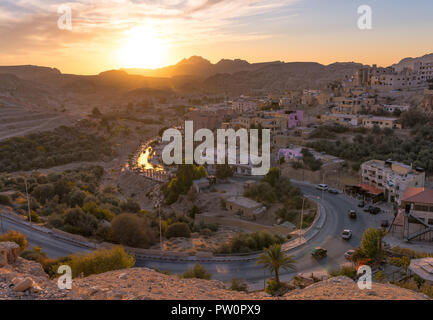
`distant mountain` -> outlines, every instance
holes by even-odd
[[[400,71],[404,69],[405,68],[411,68],[411,70],[416,62],[421,62],[425,63],[429,62],[433,62],[433,53],[430,54],[427,54],[421,57],[412,58],[412,57],[402,59],[399,63],[392,65],[392,66],[396,68],[397,71]]]
[[[24,65],[20,66],[0,66],[0,74],[11,74],[25,80],[34,80],[38,78],[55,75],[58,75],[62,73],[58,69],[54,68],[36,66],[28,65]]]
[[[200,78],[206,78],[219,73],[228,73],[232,74],[236,72],[245,71],[253,71],[267,65],[282,63],[280,62],[255,63],[251,64],[244,60],[237,59],[233,60],[227,59],[223,59],[214,65],[208,60],[198,56],[193,56],[188,59],[184,59],[175,65],[153,70],[147,69],[121,69],[130,74],[140,75],[154,77],[165,77],[186,76],[190,76]]]

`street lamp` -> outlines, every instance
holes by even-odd
[[[28,192],[27,182],[27,178],[24,178],[25,184],[26,193],[27,201],[28,210],[28,214],[30,225],[31,228],[32,226],[31,215],[30,204]]]
[[[301,243],[302,241],[302,237],[303,239],[302,232],[303,218],[303,214],[305,198],[304,196],[302,199],[303,200],[302,204],[301,215],[300,222],[299,233],[299,237]]]

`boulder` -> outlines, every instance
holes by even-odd
[[[34,283],[32,279],[28,277],[26,278],[20,282],[16,284],[13,288],[14,291],[18,292],[22,292],[27,290],[33,287]]]
[[[19,245],[14,242],[0,242],[0,267],[5,267],[3,266],[14,264],[16,261],[18,257],[20,252],[20,248]]]

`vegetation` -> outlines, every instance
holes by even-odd
[[[188,269],[183,273],[182,277],[186,279],[194,278],[201,279],[210,280],[211,278],[211,274],[201,265],[197,263],[196,263],[192,269]]]
[[[384,254],[382,250],[382,239],[385,234],[382,229],[369,228],[364,231],[362,238],[361,245],[359,249],[355,250],[355,253],[351,256],[351,260],[358,263],[359,265],[364,264],[374,263],[375,261],[379,261],[383,258]]]
[[[34,169],[51,167],[65,164],[77,161],[95,161],[100,159],[104,156],[108,156],[112,155],[111,145],[104,138],[88,134],[76,128],[62,126],[52,131],[40,132],[21,137],[14,137],[0,142],[0,172],[10,172],[22,170],[26,171]]]
[[[17,232],[13,230],[10,230],[10,231],[2,235],[0,235],[0,242],[14,242],[20,246],[21,251],[27,250],[26,249],[28,244],[27,243],[27,239],[25,235],[21,233]]]
[[[57,270],[59,266],[65,264],[71,267],[73,277],[83,276],[86,277],[93,274],[98,274],[110,271],[131,268],[135,263],[134,257],[126,253],[122,247],[118,246],[110,249],[100,249],[87,254],[75,254],[64,258],[60,258],[57,262],[53,264],[53,270]]]
[[[406,269],[408,268],[410,264],[410,260],[412,260],[408,257],[404,256],[402,257],[391,257],[389,261],[391,265],[392,265]]]
[[[147,248],[155,241],[155,233],[150,226],[151,222],[144,217],[137,216],[137,215],[128,213],[124,213],[117,216],[113,219],[111,226],[112,233],[112,237],[114,241],[123,245],[132,247]]]
[[[320,169],[322,165],[322,161],[315,158],[311,152],[308,149],[304,148],[303,148],[301,152],[303,155],[302,160],[305,165],[312,171],[315,171],[320,170]]]
[[[294,258],[290,256],[285,254],[282,250],[280,244],[274,244],[267,248],[264,249],[264,253],[258,257],[257,264],[262,264],[264,269],[268,269],[275,277],[275,280],[279,286],[280,283],[279,274],[280,267],[284,269],[284,270],[295,269],[295,262]]]
[[[323,140],[308,143],[307,146],[320,152],[324,152],[348,160],[358,162],[364,162],[373,159],[377,159],[382,160],[391,159],[402,162],[408,165],[413,164],[414,167],[420,167],[425,169],[427,173],[433,173],[433,127],[428,125],[422,125],[413,129],[410,137],[406,139],[390,134],[383,130],[379,130],[376,134],[370,133],[367,135],[356,135],[353,142],[342,140],[335,141]],[[402,120],[412,123],[412,122],[424,123],[426,117],[423,115],[423,120],[419,122],[411,117],[410,120]]]
[[[177,170],[176,177],[172,179],[169,183],[163,186],[163,191],[166,203],[171,204],[175,203],[178,199],[180,195],[184,195],[187,194],[191,187],[194,180],[202,178],[207,176],[207,172],[203,166],[200,166],[185,164],[183,165],[179,165]]]
[[[269,247],[274,244],[282,244],[285,240],[284,238],[278,235],[273,235],[265,231],[261,231],[248,234],[244,233],[240,233],[235,236],[227,243],[221,245],[216,251],[217,253],[222,254],[247,253],[259,251]]]
[[[6,195],[1,195],[0,193],[0,205],[8,206],[12,206],[12,203],[10,197]]]
[[[174,223],[168,227],[166,233],[165,231],[165,236],[169,239],[175,237],[181,237],[188,238],[191,236],[191,232],[189,227],[187,223],[177,222],[179,223]]]
[[[244,292],[248,292],[248,284],[244,281],[240,279],[234,278],[231,281],[231,283],[230,290]]]
[[[329,272],[329,274],[331,277],[344,276],[348,277],[352,279],[355,279],[357,272],[356,268],[349,266],[344,266],[340,269]]]

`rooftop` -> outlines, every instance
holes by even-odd
[[[263,205],[251,199],[245,197],[239,196],[234,196],[236,197],[231,197],[226,200],[229,202],[234,203],[245,208],[253,209]]]
[[[421,187],[417,188],[407,188],[404,193],[402,199],[402,201],[409,202],[420,203],[429,204],[433,204],[433,189],[423,188],[425,187]]]
[[[433,282],[433,257],[429,257],[429,258],[416,259],[412,259],[409,268],[410,270],[425,280]]]

